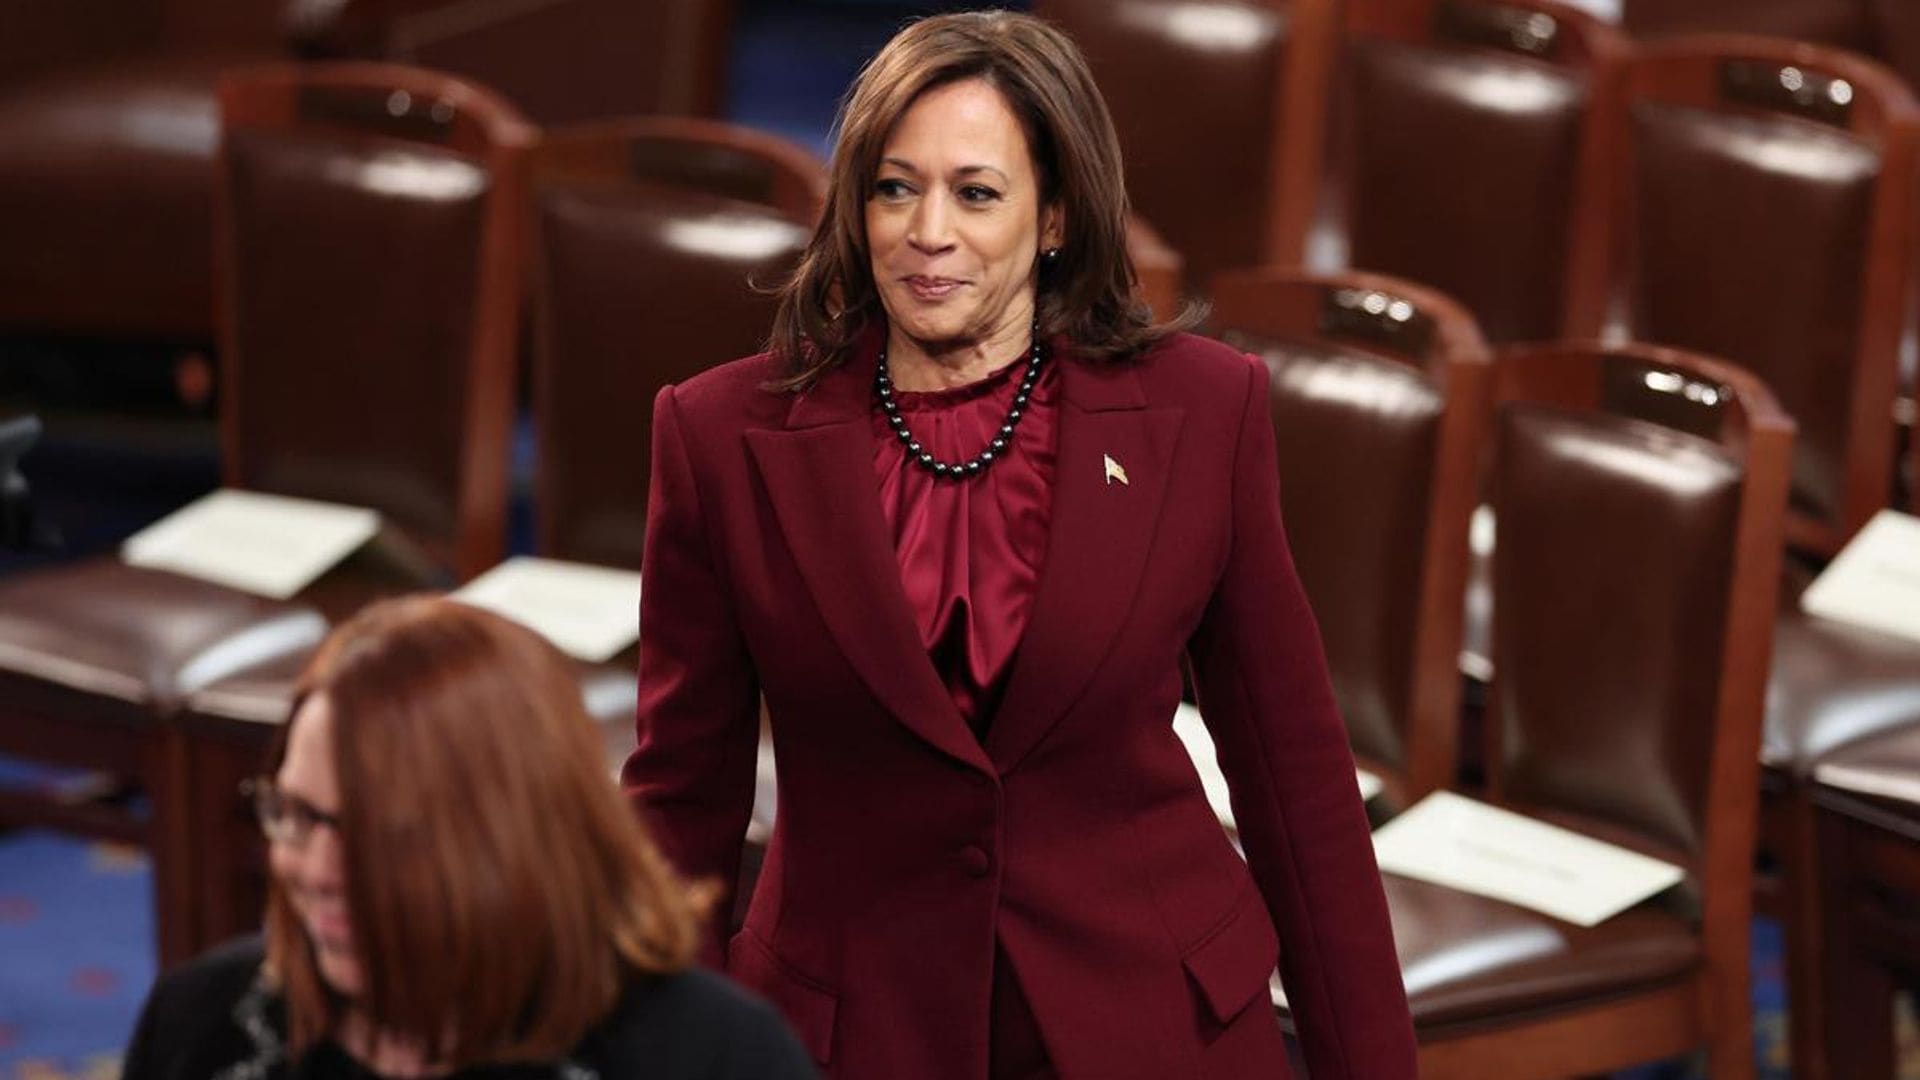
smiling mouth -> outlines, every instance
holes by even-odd
[[[318,938],[323,938],[335,943],[349,941],[352,935],[350,919],[344,911],[333,909],[320,909],[308,908],[303,914],[309,933]]]
[[[903,281],[917,298],[930,300],[945,297],[960,288],[964,284],[961,280],[914,275],[906,277]]]

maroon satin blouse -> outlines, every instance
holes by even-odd
[[[910,460],[877,407],[873,414],[877,490],[892,536],[902,581],[921,639],[957,706],[976,732],[986,731],[1025,630],[1047,544],[1057,440],[1057,376],[1048,358],[1008,451],[972,480],[937,480]],[[984,449],[1004,422],[1026,362],[1024,356],[973,384],[940,391],[894,393],[914,438],[943,461],[965,461]]]

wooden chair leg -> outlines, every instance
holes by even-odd
[[[148,736],[142,751],[142,778],[152,803],[152,816],[148,831],[148,848],[151,861],[159,966],[162,971],[192,958],[204,945],[198,933],[193,892],[194,875],[189,780],[185,739],[172,725],[161,725]]]
[[[1820,992],[1820,958],[1825,954],[1819,863],[1814,824],[1814,810],[1805,785],[1796,783],[1773,799],[1777,806],[1772,833],[1779,870],[1781,913],[1785,942],[1784,954],[1788,994],[1789,1046],[1795,1080],[1830,1080],[1821,1049],[1825,1044],[1825,1003]]]
[[[1712,1026],[1705,1048],[1708,1066],[1707,1075],[1717,1080],[1755,1080],[1757,1066],[1755,1051],[1751,988],[1751,919],[1747,919],[1738,954],[1722,963],[1736,968],[1713,980],[1715,984],[1732,987],[1732,991],[1709,1002]]]
[[[1757,1072],[1751,1022],[1738,1027],[1724,1023],[1709,1042],[1707,1050],[1708,1066],[1707,1075],[1718,1080],[1753,1080]]]
[[[1877,1080],[1894,1077],[1894,972],[1875,957],[1858,932],[1862,918],[1871,918],[1859,893],[1860,885],[1847,870],[1852,842],[1848,824],[1840,815],[1817,812],[1813,822],[1819,857],[1819,886],[1824,894],[1821,922],[1822,938],[1817,964],[1824,1019],[1823,1042],[1816,1049],[1828,1076],[1859,1080]]]
[[[201,725],[189,731],[193,825],[196,838],[194,897],[198,912],[197,927],[205,948],[238,935],[260,929],[265,889],[264,844],[239,793],[240,780],[260,774],[270,733],[265,729],[249,738],[227,736]]]
[[[1839,963],[1840,971],[1830,987],[1828,997],[1830,1014],[1824,1058],[1828,1075],[1860,1080],[1891,1080],[1894,1076],[1894,980],[1888,970],[1862,956]]]

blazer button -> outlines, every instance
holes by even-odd
[[[991,869],[991,859],[987,851],[976,845],[968,845],[960,852],[962,865],[970,876],[985,877]]]

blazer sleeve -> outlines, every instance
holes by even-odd
[[[636,748],[622,770],[623,789],[661,847],[685,876],[717,882],[722,892],[714,906],[704,959],[715,966],[724,965],[727,921],[739,875],[742,843],[752,810],[758,728],[758,687],[755,672],[734,612],[728,584],[717,562],[682,429],[672,385],[659,392],[654,407],[652,473],[642,574]]]
[[[1275,442],[1266,406],[1268,371],[1251,357],[1232,477],[1232,537],[1226,567],[1189,647],[1197,693],[1225,777],[1244,852],[1281,937],[1281,972],[1311,1074],[1317,1079],[1390,1080],[1416,1077],[1415,1043],[1386,905],[1343,722],[1334,700],[1317,627],[1292,562],[1281,521]]]

